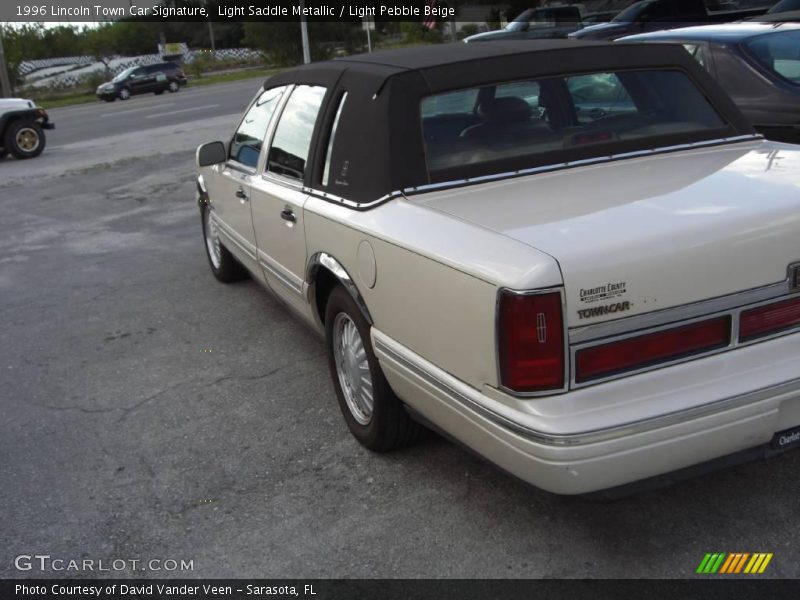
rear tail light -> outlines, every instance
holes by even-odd
[[[728,346],[730,342],[731,320],[730,315],[704,321],[597,346],[578,351],[576,357],[576,382],[583,382],[615,374],[621,372],[649,366]]]
[[[503,291],[500,296],[498,310],[498,343],[501,385],[515,392],[533,392],[563,389],[565,382],[565,353],[561,292],[532,293],[528,294]]]
[[[745,311],[741,313],[739,339],[744,342],[800,325],[800,297],[789,300],[775,303]]]

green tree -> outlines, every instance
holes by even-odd
[[[88,29],[85,34],[84,46],[87,54],[91,56],[96,60],[103,63],[107,76],[110,72],[109,62],[117,53],[117,42],[114,24],[102,25],[92,29]]]

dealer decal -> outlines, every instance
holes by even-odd
[[[581,320],[589,318],[611,314],[630,310],[632,305],[629,301],[620,302],[581,310],[579,310],[577,312]]]
[[[608,283],[596,287],[585,289],[581,288],[579,291],[579,297],[581,302],[590,303],[621,297],[626,293],[626,282],[617,282],[613,283]]]

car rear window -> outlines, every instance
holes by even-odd
[[[501,173],[504,161],[536,156],[538,164],[546,153],[580,148],[584,151],[596,145],[599,156],[608,154],[609,148],[634,140],[644,147],[656,147],[672,134],[707,133],[727,125],[690,78],[683,71],[666,69],[593,73],[504,83],[429,96],[422,100],[421,113],[427,166],[433,180],[436,173],[465,165],[496,164]]]
[[[760,36],[748,41],[744,44],[748,51],[759,64],[780,77],[796,85],[800,85],[800,30],[793,30]]]

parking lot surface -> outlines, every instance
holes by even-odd
[[[613,501],[553,496],[519,483],[433,433],[409,450],[379,456],[360,447],[346,430],[331,387],[321,341],[252,281],[225,287],[214,280],[205,262],[194,193],[193,154],[198,142],[227,137],[257,84],[227,88],[239,103],[182,113],[123,130],[97,129],[94,111],[53,111],[57,127],[43,156],[31,161],[0,160],[0,503],[0,577],[37,577],[42,572],[16,570],[13,559],[27,553],[66,559],[192,560],[192,571],[69,572],[68,576],[229,577],[691,577],[706,552],[774,552],[766,577],[800,577],[798,540],[800,452],[733,468],[665,488]],[[172,101],[179,95],[145,99]]]

